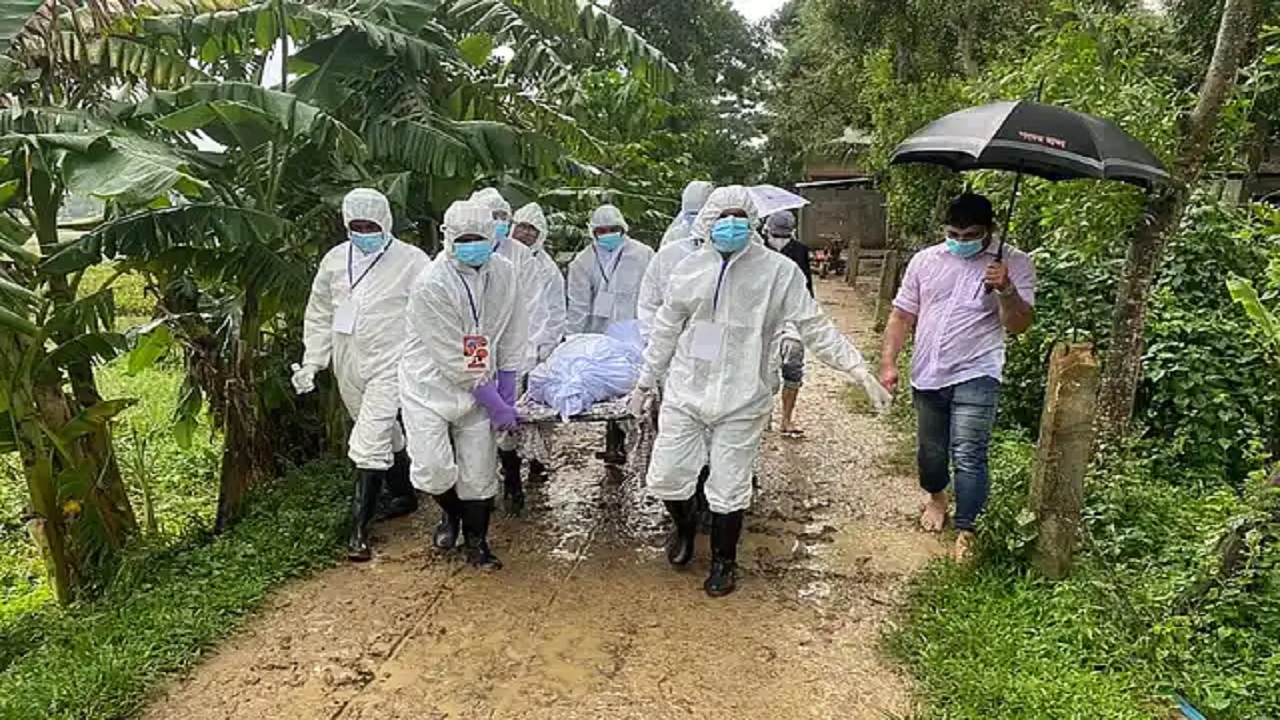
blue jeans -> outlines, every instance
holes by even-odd
[[[912,391],[918,422],[917,457],[921,487],[929,493],[942,493],[951,482],[954,468],[956,507],[954,522],[956,530],[973,531],[978,516],[986,504],[989,490],[988,450],[995,420],[1000,383],[993,378],[983,377],[938,390]]]

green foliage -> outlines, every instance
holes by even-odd
[[[251,513],[234,530],[214,543],[197,536],[184,546],[140,552],[128,558],[99,601],[66,612],[47,608],[10,620],[0,633],[0,717],[49,720],[94,717],[127,717],[139,709],[147,691],[171,673],[189,666],[209,644],[233,631],[247,612],[257,606],[271,588],[290,578],[327,565],[335,559],[345,517],[343,499],[348,491],[346,473],[333,466],[315,466],[296,472],[255,499]]]
[[[1085,542],[1072,578],[1055,584],[1028,576],[1025,558],[1034,541],[1034,529],[1025,522],[1025,501],[1032,446],[1013,436],[998,436],[992,447],[993,499],[980,524],[980,562],[973,572],[939,564],[915,580],[905,627],[890,634],[889,644],[921,680],[929,718],[1135,718],[1164,717],[1173,695],[1182,694],[1216,720],[1242,720],[1275,716],[1280,710],[1280,669],[1270,660],[1280,649],[1280,590],[1275,583],[1280,554],[1276,492],[1258,479],[1249,495],[1169,486],[1158,479],[1156,460],[1136,460],[1133,447],[1092,470],[1086,485]],[[1226,553],[1219,534],[1222,528],[1242,528],[1234,554]],[[1229,568],[1223,557],[1236,557]]]

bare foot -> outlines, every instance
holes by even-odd
[[[934,533],[941,532],[945,525],[948,503],[945,493],[932,494],[924,507],[920,520],[921,527],[924,531]]]
[[[973,550],[972,546],[974,539],[974,533],[970,531],[960,531],[957,535],[953,551],[953,557],[956,563],[961,564],[966,564],[971,560]]]

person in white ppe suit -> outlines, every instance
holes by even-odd
[[[647,269],[655,253],[651,248],[628,237],[628,226],[621,211],[613,205],[605,204],[596,209],[591,217],[589,227],[593,240],[592,245],[579,253],[568,267],[566,334],[605,333],[612,322],[636,320],[641,285]],[[626,463],[625,434],[618,422],[608,422],[606,429],[606,450],[596,456],[612,467],[621,467]]]
[[[640,287],[654,252],[651,248],[627,236],[628,226],[620,210],[612,205],[603,205],[592,213],[589,227],[593,240],[591,246],[580,252],[570,264],[568,272],[566,334],[605,333],[610,323],[636,319]]]
[[[699,214],[715,187],[711,183],[703,181],[693,181],[686,187],[682,200],[682,211],[667,231],[660,248],[648,268],[643,278],[637,309],[641,335],[647,342],[657,313],[664,303],[668,290],[668,284],[675,269],[684,259],[702,249],[709,224],[699,232]],[[700,527],[710,527],[710,516],[705,497],[705,484],[709,476],[709,466],[704,466],[699,475],[696,498]]]
[[[519,209],[513,217],[511,237],[528,247],[532,255],[528,272],[524,279],[527,294],[531,299],[528,305],[529,317],[529,340],[526,357],[526,366],[532,367],[546,360],[560,343],[564,336],[566,312],[566,296],[564,275],[544,247],[550,228],[542,208],[537,203],[530,203]],[[547,469],[540,459],[529,457],[529,481],[534,482],[546,477]],[[518,487],[520,475],[519,456],[515,460],[514,476]],[[505,480],[511,473],[504,467],[504,480],[509,488],[511,483]]]
[[[656,315],[643,370],[631,402],[632,413],[645,412],[662,380],[663,402],[647,478],[648,490],[664,502],[676,526],[666,549],[672,565],[686,565],[692,558],[696,524],[694,497],[698,473],[709,455],[711,469],[705,492],[712,512],[712,569],[703,587],[710,596],[722,596],[735,590],[736,552],[745,512],[752,500],[752,471],[772,403],[772,347],[783,324],[792,323],[813,355],[864,388],[877,409],[886,409],[891,397],[872,376],[859,352],[839,331],[808,292],[803,275],[792,261],[765,248],[754,230],[754,205],[744,187],[734,186],[716,189],[702,212],[710,245],[679,264],[670,281],[667,300]]]
[[[488,528],[497,487],[496,431],[514,431],[517,425],[515,406],[516,385],[527,342],[526,313],[516,294],[517,284],[513,264],[494,252],[495,224],[490,208],[468,202],[455,202],[447,211],[443,223],[444,250],[419,278],[411,290],[407,318],[409,337],[400,368],[401,401],[412,461],[411,479],[416,488],[431,495],[443,512],[432,543],[439,551],[455,548],[461,528],[469,564],[492,570],[502,566],[488,545]]]
[[[534,271],[533,254],[529,247],[511,237],[513,222],[511,204],[494,188],[483,188],[473,193],[468,202],[490,208],[495,224],[494,252],[511,262],[515,271],[517,284],[516,301],[530,313],[537,300],[536,287],[528,281]],[[522,514],[525,504],[525,496],[521,474],[522,461],[518,453],[519,435],[515,433],[500,432],[497,439],[499,460],[503,478],[504,504],[508,513],[514,516]],[[536,363],[526,356],[524,365],[519,369],[522,375],[532,369]]]
[[[664,248],[671,244],[687,238],[694,234],[694,225],[700,211],[714,189],[714,184],[707,181],[697,180],[689,183],[683,191],[681,212],[673,221],[664,234],[661,244]]]
[[[399,422],[398,367],[405,339],[405,316],[411,284],[430,261],[425,252],[392,237],[393,217],[388,199],[376,190],[362,188],[351,191],[343,201],[343,218],[348,240],[331,249],[322,259],[314,280],[304,318],[304,357],[294,368],[292,384],[300,395],[314,390],[316,373],[331,366],[343,401],[354,422],[347,454],[358,470],[352,510],[353,527],[348,549],[350,558],[359,562],[371,558],[370,529],[380,488],[385,484],[392,499],[384,514],[392,517],[416,511],[417,499],[409,480],[409,461],[404,434]]]

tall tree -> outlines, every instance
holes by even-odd
[[[1202,175],[1211,141],[1233,90],[1246,52],[1254,38],[1257,0],[1225,0],[1212,58],[1200,87],[1196,106],[1186,122],[1180,149],[1173,166],[1171,185],[1150,199],[1142,224],[1136,228],[1130,241],[1125,265],[1117,291],[1109,348],[1099,395],[1099,443],[1111,442],[1126,432],[1132,417],[1138,384],[1141,378],[1143,343],[1150,289],[1171,233],[1176,232],[1192,190]]]

